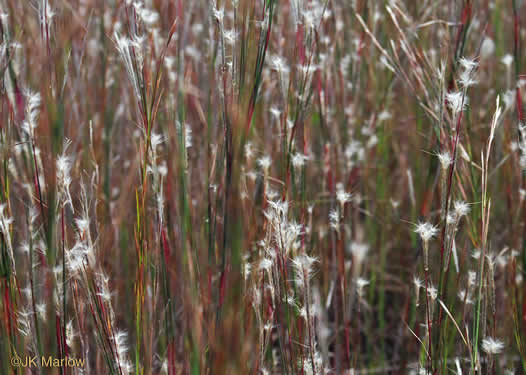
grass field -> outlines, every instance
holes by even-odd
[[[526,374],[526,177],[526,55],[526,0],[0,0],[0,374],[285,374]]]

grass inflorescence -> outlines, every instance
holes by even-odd
[[[426,374],[506,374],[526,372],[526,295],[523,278],[526,267],[526,148],[524,26],[526,2],[518,0],[445,1],[231,0],[188,1],[180,0],[0,0],[0,374],[336,374],[403,373]],[[13,359],[36,358],[83,358],[83,367],[14,366]]]

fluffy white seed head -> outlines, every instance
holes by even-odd
[[[457,218],[458,219],[468,214],[470,210],[469,205],[465,202],[460,200],[456,200],[454,204],[454,211]]]
[[[69,204],[73,211],[73,207],[72,198],[70,192],[70,186],[72,181],[70,173],[72,167],[72,163],[71,158],[65,154],[67,148],[70,143],[68,140],[64,146],[64,150],[62,154],[57,158],[56,165],[56,174],[59,197],[59,202],[64,205]]]
[[[511,65],[512,64],[514,59],[512,55],[511,54],[507,54],[501,58],[501,63],[507,68],[505,69],[510,69]]]
[[[464,303],[464,302],[467,304],[472,304],[473,302],[471,298],[470,293],[464,289],[461,289],[458,293],[458,297],[461,302]]]
[[[447,151],[440,152],[437,156],[441,165],[442,170],[446,170],[449,168],[453,161],[451,154]]]
[[[330,227],[337,231],[339,231],[339,225],[340,217],[339,212],[336,210],[334,209],[330,211],[329,216],[329,221]]]
[[[501,353],[504,348],[504,342],[496,338],[490,337],[486,337],[482,342],[482,350],[488,354],[493,355]]]
[[[369,250],[369,245],[365,243],[359,242],[352,242],[350,246],[350,250],[354,258],[356,263],[361,264],[364,260]]]
[[[478,82],[474,78],[474,74],[478,64],[477,62],[471,59],[461,58],[459,62],[462,69],[460,74],[459,83],[465,88],[475,85]]]
[[[35,93],[30,91],[28,91],[26,95],[26,116],[25,120],[22,125],[23,130],[31,137],[35,136],[34,135],[34,130],[36,129],[39,112],[39,108],[41,104],[41,97],[39,93]]]
[[[269,155],[265,155],[258,159],[257,162],[258,166],[262,169],[265,175],[269,173],[268,172],[272,162],[272,160]]]
[[[468,98],[461,92],[450,92],[446,94],[446,97],[448,106],[451,111],[455,116],[465,109],[467,105],[468,101]]]
[[[485,59],[491,57],[493,54],[495,50],[495,45],[494,41],[491,38],[487,37],[483,40],[480,52],[481,58]]]
[[[438,292],[437,288],[432,285],[431,284],[428,288],[427,292],[429,297],[433,300],[436,300],[438,296]]]
[[[438,234],[438,227],[435,226],[430,223],[425,222],[425,223],[418,223],[414,231],[418,234],[419,234],[422,240],[422,241],[427,242]]]
[[[291,161],[294,168],[300,168],[304,166],[305,165],[305,161],[308,160],[308,157],[300,153],[295,153],[292,157]]]
[[[265,271],[269,271],[271,268],[273,263],[271,259],[267,258],[263,258],[260,262],[259,265],[259,269]]]
[[[356,283],[357,293],[360,298],[364,297],[363,296],[364,289],[370,282],[367,280],[363,278],[360,277],[356,279]]]
[[[298,256],[292,260],[292,264],[295,270],[296,274],[295,281],[298,287],[304,287],[308,286],[313,273],[313,265],[318,259],[305,254]]]
[[[344,206],[347,202],[350,202],[351,200],[352,195],[344,190],[343,191],[343,186],[342,188],[337,190],[336,195],[336,199],[340,205],[340,206]]]

